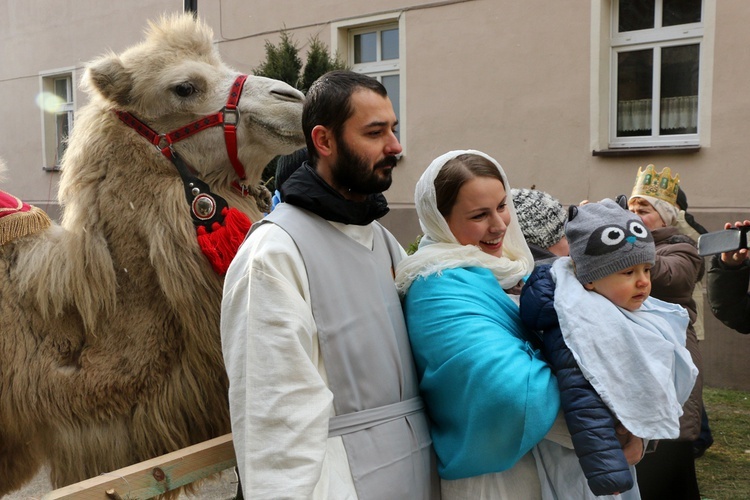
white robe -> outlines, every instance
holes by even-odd
[[[302,258],[290,236],[275,224],[264,224],[255,230],[252,238],[243,244],[229,269],[225,280],[221,319],[222,348],[229,381],[229,396],[234,446],[245,498],[289,498],[338,499],[357,498],[342,437],[328,438],[329,417],[334,416],[333,396],[327,386],[326,371],[319,348],[317,331],[311,309],[309,284]],[[330,223],[366,248],[373,248],[373,227]]]

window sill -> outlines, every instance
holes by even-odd
[[[592,150],[592,156],[612,157],[663,154],[689,154],[696,153],[701,149],[701,145],[692,145],[690,146],[666,146],[646,147],[616,148],[597,150]]]

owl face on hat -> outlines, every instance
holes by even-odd
[[[642,248],[646,243],[653,243],[653,237],[646,227],[639,221],[632,220],[625,226],[618,224],[605,224],[595,229],[588,240],[584,253],[591,256],[600,256],[610,254],[621,249],[626,252],[630,249]]]

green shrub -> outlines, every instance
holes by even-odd
[[[280,33],[280,41],[277,46],[266,39],[265,44],[266,58],[252,71],[256,75],[281,80],[303,92],[307,91],[313,82],[329,71],[339,69],[347,69],[345,62],[336,55],[332,57],[329,52],[328,47],[315,36],[310,38],[303,72],[303,63],[299,55],[299,48],[292,35],[283,29]],[[262,182],[271,188],[277,165],[278,156],[265,166],[262,176]]]

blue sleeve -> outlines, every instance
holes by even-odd
[[[271,200],[272,205],[271,206],[271,211],[273,211],[280,202],[281,204],[281,195],[280,191],[276,190],[275,190]]]
[[[572,353],[565,343],[554,308],[554,298],[555,284],[549,273],[549,266],[539,266],[532,274],[521,292],[521,316],[524,323],[529,329],[542,333],[542,351],[550,363],[557,378],[563,411],[577,457],[592,492],[598,496],[627,491],[633,487],[634,481],[615,431],[616,420],[581,371]]]
[[[448,270],[413,282],[405,299],[404,308],[411,342],[420,380],[420,388],[431,418],[433,443],[439,460],[438,470],[442,478],[456,479],[509,469],[547,434],[559,410],[559,397],[555,380],[548,365],[527,341],[516,306],[505,294],[490,271],[478,268]]]

